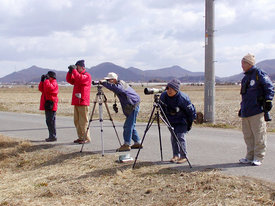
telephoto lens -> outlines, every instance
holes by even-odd
[[[150,88],[145,88],[144,90],[144,94],[147,95],[161,93],[165,90],[164,89]]]

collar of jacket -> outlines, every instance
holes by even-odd
[[[251,67],[248,71],[244,73],[245,75],[248,74],[252,74],[256,69],[255,65]]]

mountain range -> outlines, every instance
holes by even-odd
[[[118,74],[119,78],[129,82],[155,82],[168,81],[174,78],[178,78],[181,82],[192,83],[204,82],[204,72],[192,72],[185,69],[177,65],[165,68],[158,69],[152,70],[142,70],[133,67],[125,68],[109,62],[106,62],[90,68],[86,68],[86,71],[91,74],[93,80],[98,80],[102,79],[110,72],[114,72]],[[46,74],[50,70],[55,71],[56,73],[58,82],[66,81],[66,71],[60,71],[53,69],[41,68],[36,66],[32,66],[32,67],[16,72],[10,74],[1,78],[0,79],[0,83],[12,83],[25,84],[33,82],[39,82],[42,74]],[[275,80],[275,59],[270,60],[263,60],[256,65],[268,73],[272,80]],[[227,82],[238,82],[243,78],[243,73],[242,73],[228,77],[220,78],[222,77],[216,77],[216,83]]]

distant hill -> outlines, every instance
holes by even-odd
[[[161,81],[168,81],[173,78],[177,78],[184,82],[192,83],[193,82],[204,82],[204,72],[192,72],[182,68],[176,65],[174,66],[159,69],[151,70],[142,70],[133,67],[127,68],[122,67],[117,65],[110,62],[106,62],[86,69],[91,75],[93,80],[98,80],[102,79],[110,72],[114,72],[118,74],[119,78],[129,82],[138,82]],[[39,82],[42,74],[46,74],[50,70],[55,71],[57,75],[57,79],[59,82],[66,81],[66,71],[60,71],[53,69],[42,68],[35,66],[16,72],[14,72],[0,79],[0,83],[13,83],[24,84],[32,82]],[[268,73],[272,80],[275,81],[275,59],[270,60],[265,60],[258,63],[257,66],[258,66]],[[239,82],[243,76],[243,72],[229,77],[219,78],[221,77],[216,77],[216,82]]]
[[[260,62],[255,65],[260,68],[266,72],[267,72],[270,77],[274,82],[275,80],[275,59],[270,59],[272,60],[265,60]],[[228,77],[221,78],[219,79],[223,82],[240,82],[244,75],[242,71],[240,74],[238,74]]]

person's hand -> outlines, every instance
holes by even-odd
[[[41,77],[41,82],[44,82],[45,78],[45,77],[44,73]]]
[[[69,66],[68,67],[69,71],[67,72],[72,73],[72,70],[77,68],[76,67],[75,65],[71,65]]]
[[[107,80],[103,79],[104,80],[99,80],[100,85],[101,84],[107,82]]]
[[[271,100],[266,100],[265,105],[264,111],[265,109],[268,113],[272,108],[272,101]]]
[[[187,131],[190,131],[192,127],[192,123],[194,122],[191,121],[187,121]]]

